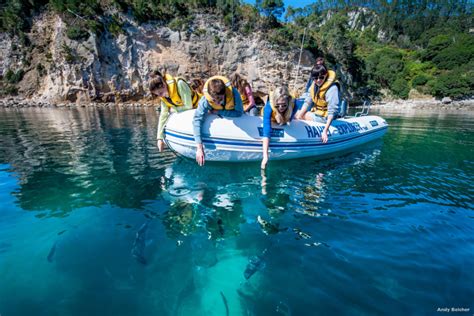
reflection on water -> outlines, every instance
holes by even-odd
[[[158,153],[155,147],[157,116],[153,109],[48,109],[0,110],[0,272],[4,280],[0,284],[0,315],[110,315],[307,315],[309,311],[339,314],[430,314],[439,306],[471,306],[474,280],[469,268],[474,264],[473,237],[474,120],[470,116],[436,115],[409,117],[387,117],[391,129],[383,139],[337,157],[321,161],[307,159],[273,163],[266,172],[261,172],[258,163],[234,164],[209,164],[200,169],[193,161],[177,158],[170,152]]]
[[[48,211],[47,216],[64,216],[74,209],[86,206],[99,206],[105,203],[111,203],[121,207],[141,208],[144,200],[155,199],[161,190],[159,184],[163,168],[174,159],[174,155],[159,156],[150,150],[154,145],[150,136],[154,134],[152,126],[156,120],[154,111],[145,116],[129,109],[118,119],[117,114],[110,110],[101,111],[79,108],[74,110],[58,110],[34,109],[9,113],[13,118],[2,127],[1,154],[2,159],[8,162],[19,175],[21,183],[19,190],[15,192],[20,207],[25,210]]]

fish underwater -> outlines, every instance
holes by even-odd
[[[265,249],[262,253],[262,254],[258,256],[254,256],[249,259],[249,263],[248,263],[244,272],[244,276],[246,280],[250,279],[257,271],[262,270],[265,266],[266,265],[264,260],[263,259],[264,256],[267,251],[267,249]]]
[[[58,242],[56,241],[51,248],[48,254],[47,258],[48,262],[52,263],[51,262],[53,261],[54,257],[57,247]]]
[[[220,291],[221,297],[223,301],[226,311],[226,316],[229,316],[229,309],[228,302],[222,291]]]
[[[132,247],[131,253],[134,258],[139,262],[145,265],[147,264],[147,261],[145,257],[146,238],[146,234],[150,221],[147,221],[142,225],[138,231],[137,231],[135,240]]]
[[[265,220],[259,215],[257,217],[257,221],[259,224],[261,228],[263,233],[267,235],[274,234],[276,234],[282,231],[286,231],[288,229],[286,228],[279,228],[279,226],[277,223],[276,225],[269,222]]]
[[[312,236],[309,234],[302,231],[298,228],[293,228],[293,230],[296,234],[297,235],[296,239],[298,240],[303,239],[310,239]]]

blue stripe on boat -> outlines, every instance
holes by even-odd
[[[333,141],[329,140],[327,143],[320,143],[322,142],[314,143],[304,143],[290,142],[282,143],[270,143],[270,147],[277,148],[282,148],[289,147],[293,148],[300,147],[306,147],[325,146],[345,142],[371,134],[382,131],[388,128],[386,125],[385,127],[361,134],[356,135],[352,137],[347,138],[340,140]],[[222,140],[203,139],[203,143],[212,144],[231,145],[245,147],[262,147],[261,142],[248,142],[240,141],[242,142],[230,141],[224,140],[222,138],[213,138],[216,139],[222,139]],[[194,137],[191,135],[182,133],[177,135],[178,132],[170,132],[165,129],[165,135],[169,135],[174,137],[191,141],[194,141]]]

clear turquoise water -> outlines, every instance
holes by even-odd
[[[304,315],[334,314],[341,315],[433,315],[439,307],[465,307],[474,313],[474,116],[463,114],[384,115],[391,127],[384,138],[353,153],[323,161],[306,160],[272,162],[266,175],[261,176],[258,164],[210,164],[200,169],[194,162],[177,158],[170,152],[158,153],[155,147],[156,114],[154,110],[128,109],[0,109],[0,315]],[[146,265],[132,257],[137,232],[147,222],[149,227],[142,236]],[[244,274],[250,258],[261,255],[261,268],[246,281]],[[279,233],[266,235],[256,221],[257,215],[279,227]]]

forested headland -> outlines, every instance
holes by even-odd
[[[105,33],[115,35],[123,32],[124,22],[120,15],[131,16],[138,24],[153,22],[184,33],[203,33],[206,29],[190,27],[197,13],[211,14],[233,34],[248,37],[260,36],[271,43],[272,49],[282,51],[299,49],[304,35],[304,48],[315,56],[323,56],[332,67],[338,69],[355,95],[367,95],[371,97],[381,97],[388,96],[405,99],[422,95],[440,98],[448,96],[455,99],[472,98],[474,94],[474,40],[473,3],[469,0],[357,1],[343,0],[317,1],[303,8],[285,7],[282,0],[260,0],[254,5],[237,0],[174,0],[158,1],[136,0],[41,0],[7,0],[1,3],[1,32],[17,39],[24,49],[33,50],[31,41],[27,35],[39,13],[50,12],[60,15],[67,25],[67,38],[77,41],[87,40],[92,34],[98,37]],[[27,68],[40,74],[48,71],[44,64],[29,65],[27,60],[20,66],[10,66],[2,69],[1,95],[18,94],[16,86],[23,78]],[[216,37],[215,42],[227,39]]]

